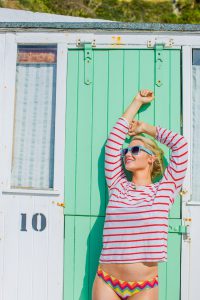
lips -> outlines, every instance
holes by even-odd
[[[135,159],[126,159],[125,163],[129,163],[135,161]]]

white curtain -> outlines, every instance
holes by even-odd
[[[200,173],[199,175],[200,165],[200,69],[199,60],[197,60],[197,56],[195,56],[195,63],[197,63],[197,65],[193,65],[192,68],[192,154],[192,188],[192,201],[200,201],[200,186],[199,179]]]
[[[16,88],[15,111],[13,151],[11,182],[11,186],[14,187],[45,189],[53,188],[54,158],[54,142],[55,126],[56,72],[56,63],[47,64],[49,63],[18,63],[16,73]]]

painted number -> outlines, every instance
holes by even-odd
[[[32,228],[36,231],[43,231],[46,227],[46,218],[44,214],[40,213],[37,213],[32,216]],[[21,216],[21,231],[27,231],[27,214],[22,213]]]

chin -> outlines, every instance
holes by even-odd
[[[135,168],[127,167],[125,167],[127,171],[134,172],[135,170]]]

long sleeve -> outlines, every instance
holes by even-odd
[[[120,179],[126,178],[126,174],[124,173],[120,151],[121,150],[127,134],[129,128],[129,124],[128,120],[122,117],[120,117],[117,121],[114,126],[111,130],[107,139],[107,141],[105,147],[105,174],[107,185],[109,189],[122,180]]]
[[[185,137],[177,133],[165,128],[159,127],[161,126],[156,126],[156,138],[160,143],[164,144],[169,147],[172,151],[170,157],[169,163],[167,167],[164,172],[163,176],[162,183],[168,183],[171,191],[170,196],[170,205],[172,205],[181,188],[186,174],[188,159],[188,143]]]

